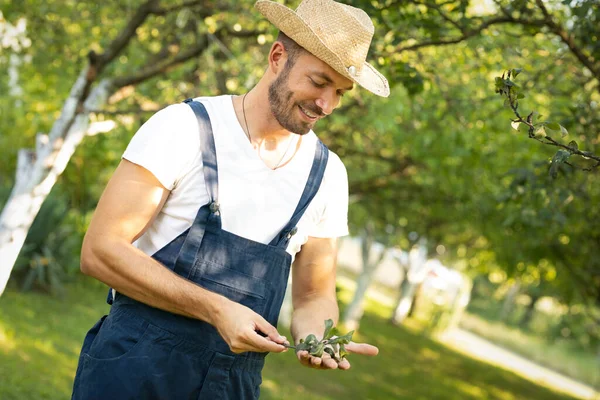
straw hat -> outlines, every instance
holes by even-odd
[[[370,18],[363,10],[330,0],[303,0],[295,11],[273,1],[265,0],[258,0],[255,5],[259,12],[263,15],[280,30],[305,49],[326,63],[339,73],[375,94],[384,97],[390,96],[389,86],[385,77],[366,61],[367,54],[374,31],[374,27]]]

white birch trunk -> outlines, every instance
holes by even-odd
[[[64,170],[75,150],[85,136],[90,124],[88,110],[98,109],[106,103],[111,85],[109,80],[104,80],[93,89],[85,101],[83,112],[77,109],[79,102],[88,84],[88,66],[83,69],[71,90],[70,94],[63,107],[60,117],[54,124],[49,135],[38,134],[34,151],[23,149],[19,151],[15,184],[9,198],[0,215],[0,297],[4,291],[18,255],[23,245],[28,232],[42,204],[54,185],[58,177]]]
[[[291,328],[291,323],[293,311],[291,276],[288,280],[288,282],[285,294],[280,312],[278,323],[278,327],[283,327],[287,329]]]
[[[357,284],[353,298],[351,302],[346,309],[342,319],[344,325],[347,330],[353,330],[357,329],[364,313],[364,309],[363,304],[366,293],[373,279],[373,276],[376,268],[369,268],[367,269],[363,269],[357,280]]]
[[[401,284],[400,291],[400,295],[397,303],[392,314],[391,322],[395,324],[401,324],[408,315],[410,311],[413,304],[415,291],[417,285],[411,282],[405,277]]]
[[[364,299],[367,291],[371,284],[377,268],[381,263],[385,257],[388,249],[384,248],[375,260],[371,260],[372,254],[372,249],[374,242],[374,229],[372,225],[367,224],[362,239],[361,248],[362,262],[363,268],[357,280],[357,284],[353,298],[343,314],[342,321],[346,329],[351,330],[358,329],[360,321],[364,312]]]

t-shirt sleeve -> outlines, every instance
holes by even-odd
[[[122,157],[127,160],[143,167],[152,173],[166,189],[172,190],[181,178],[191,167],[199,151],[199,134],[192,110],[186,104],[174,104],[159,111],[143,124],[133,137],[130,142]]]
[[[348,180],[346,167],[335,153],[331,152],[321,187],[324,205],[323,212],[320,221],[315,225],[314,229],[309,232],[309,236],[324,238],[329,238],[345,236],[349,234],[348,225]]]

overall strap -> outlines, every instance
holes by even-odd
[[[210,199],[209,203],[216,203],[218,206],[218,175],[217,158],[213,133],[212,127],[209,116],[206,109],[203,104],[192,99],[186,99],[184,102],[190,106],[194,112],[198,122],[200,137],[200,142],[205,183],[208,193]]]
[[[219,212],[218,195],[218,173],[216,152],[212,127],[209,116],[203,104],[188,98],[184,102],[190,106],[194,112],[198,122],[200,138],[200,143],[205,183],[209,197],[209,203],[200,208],[192,224],[175,262],[174,268],[174,272],[185,277],[188,268],[184,267],[194,263],[205,233],[206,226],[208,222],[213,222],[220,228],[221,224]]]
[[[319,139],[316,146],[314,159],[308,179],[302,195],[292,217],[279,234],[271,241],[270,245],[280,247],[286,248],[291,238],[298,231],[296,226],[316,194],[321,184],[329,157],[329,150]]]

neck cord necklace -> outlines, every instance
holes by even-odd
[[[243,96],[242,101],[242,108],[244,120],[245,125],[246,129],[245,133],[251,145],[252,145],[252,140],[250,134],[246,116],[245,109],[245,99],[247,95],[250,92],[248,92]],[[278,163],[272,168],[274,170],[278,168],[284,159],[290,149],[293,137],[291,133],[287,148],[286,149]],[[260,155],[260,146],[259,148],[259,157],[262,161],[262,157]]]

